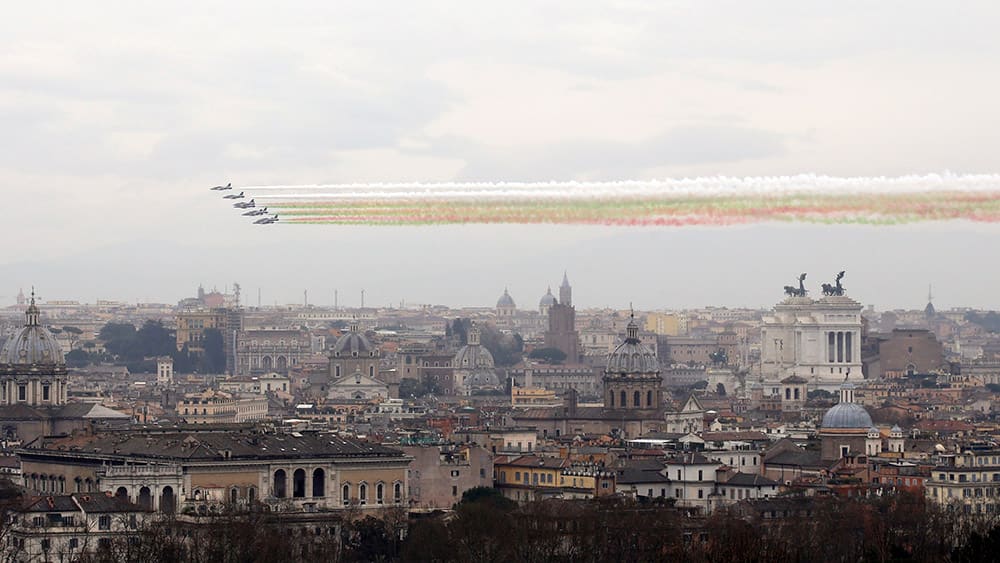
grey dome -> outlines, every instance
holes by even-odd
[[[836,405],[827,411],[823,418],[822,427],[824,429],[836,428],[841,429],[868,429],[873,426],[873,422],[868,412],[860,405],[854,403],[842,402]]]
[[[486,370],[492,371],[495,366],[493,357],[489,350],[482,346],[477,344],[466,345],[459,349],[453,359],[453,367],[462,370],[471,370],[475,371]]]
[[[10,336],[0,349],[0,371],[13,372],[36,371],[46,368],[52,370],[61,371],[65,370],[65,360],[60,346],[53,335],[45,328],[39,324],[39,311],[32,296],[31,303],[26,311],[26,324],[20,331]]]
[[[659,372],[659,363],[655,354],[647,347],[642,344],[638,337],[638,327],[632,317],[627,327],[627,338],[609,355],[606,372],[610,374],[646,374]]]
[[[357,324],[353,324],[350,331],[339,337],[332,348],[333,354],[336,357],[371,356],[375,355],[376,350],[364,334],[359,331]]]
[[[551,292],[551,288],[549,288],[546,293],[541,299],[539,303],[540,307],[550,307],[558,303],[556,299]]]
[[[515,308],[516,306],[514,301],[510,295],[506,287],[503,294],[498,300],[496,306],[498,308]]]

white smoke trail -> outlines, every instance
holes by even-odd
[[[867,195],[948,192],[987,193],[1000,191],[1000,174],[955,174],[946,172],[941,174],[912,175],[893,177],[841,177],[807,174],[788,176],[746,177],[707,177],[642,181],[632,180],[597,182],[570,181],[560,182],[454,182],[424,183],[420,182],[245,186],[240,188],[261,199],[362,200],[366,199],[477,200],[529,199],[536,200],[577,200],[623,198],[746,197],[802,195]]]

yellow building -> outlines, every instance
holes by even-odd
[[[215,427],[196,430],[154,429],[82,436],[56,437],[35,441],[30,448],[18,449],[26,488],[39,493],[102,492],[125,497],[153,511],[209,516],[257,505],[267,506],[271,511],[292,512],[339,511],[349,509],[362,512],[393,506],[405,506],[408,488],[407,469],[411,459],[398,450],[330,433],[306,432],[265,432],[252,428]]]
[[[607,472],[597,465],[591,464],[574,464],[567,459],[526,455],[524,456],[500,456],[494,459],[494,485],[507,498],[520,502],[524,502],[548,498],[591,498],[615,493],[614,472]]]
[[[268,399],[264,396],[255,394],[239,397],[223,392],[210,390],[200,393],[187,394],[176,406],[177,414],[190,424],[228,424],[249,422],[266,419],[268,410]]]
[[[646,315],[645,324],[645,330],[659,335],[672,336],[679,336],[687,334],[687,322],[686,318],[678,314],[672,313],[650,313]]]
[[[200,355],[204,353],[203,339],[205,329],[216,329],[222,331],[227,327],[227,315],[225,309],[198,309],[182,311],[177,314],[176,342],[177,349],[181,350],[186,344],[193,355]]]
[[[535,388],[517,387],[515,386],[511,388],[511,406],[516,407],[541,406],[552,406],[561,404],[561,399],[557,398],[555,391],[548,390],[540,388]]]

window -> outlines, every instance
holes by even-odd
[[[18,386],[18,400],[21,401],[26,401],[26,385],[22,384]]]
[[[342,488],[342,502],[346,507],[350,502],[350,484],[344,484]]]
[[[402,499],[402,488],[401,483],[396,482],[398,483],[394,483],[394,489],[393,493],[394,497],[394,503],[400,503]]]
[[[452,486],[452,493],[453,497],[457,497],[458,495],[458,487],[456,486]]]
[[[47,401],[51,400],[50,399],[50,385],[47,385],[47,384],[42,386],[42,400]]]
[[[51,540],[46,538],[41,540],[41,549],[44,551],[49,551],[51,548]]]
[[[98,524],[99,530],[110,530],[111,526],[111,516],[107,515],[101,515],[98,520],[99,520]]]
[[[384,503],[384,486],[381,482],[376,485],[376,503],[380,505]]]
[[[68,548],[72,550],[78,548],[79,543],[77,538],[71,538],[68,543]]]
[[[364,482],[359,487],[359,500],[361,505],[367,505],[367,486]]]

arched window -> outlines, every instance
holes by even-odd
[[[274,478],[273,493],[276,498],[285,498],[287,493],[286,488],[286,473],[283,469],[279,469],[274,474]]]
[[[305,492],[306,488],[305,481],[305,471],[300,468],[294,471],[293,476],[293,497],[298,498],[305,497]]]
[[[395,482],[393,488],[393,494],[394,501],[397,505],[402,502],[402,484],[399,482]]]
[[[367,502],[367,484],[361,483],[359,486],[359,503],[364,506]]]
[[[138,496],[138,504],[143,508],[147,510],[152,510],[152,498],[151,491],[149,487],[143,486],[145,487],[140,488]]]
[[[345,506],[349,505],[350,501],[350,485],[346,483],[342,485],[342,502]]]
[[[376,503],[380,505],[384,504],[384,487],[383,483],[379,482],[376,486]]]
[[[312,497],[325,497],[325,470],[318,468],[314,470],[312,478]]]
[[[626,393],[623,389],[620,393],[620,406],[622,407],[626,407],[627,405],[627,397]]]
[[[640,395],[640,391],[636,390],[638,391],[634,391],[633,396],[633,402],[635,407],[641,407]]]
[[[374,377],[374,366],[369,366],[369,375],[370,377]]]
[[[613,390],[610,394],[609,392],[609,407],[614,407],[614,394]]]
[[[238,501],[239,491],[237,487],[233,487],[230,489],[229,502],[232,504],[236,504]]]
[[[171,486],[166,486],[162,488],[160,503],[160,510],[165,513],[173,513],[175,509],[175,505],[174,492]]]
[[[124,487],[119,487],[116,491],[115,496],[121,498],[123,498],[127,500],[129,496],[128,490]]]

